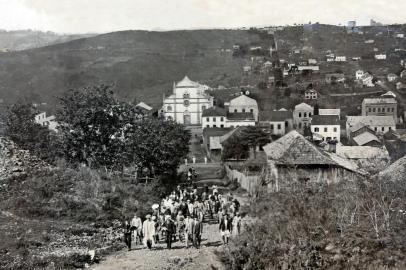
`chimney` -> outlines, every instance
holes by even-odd
[[[337,142],[336,140],[332,140],[328,142],[328,151],[332,153],[336,153],[336,148]]]

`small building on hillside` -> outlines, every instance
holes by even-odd
[[[372,75],[368,73],[364,73],[364,74],[361,78],[360,80],[363,85],[367,87],[374,87],[375,85],[373,81],[373,77]]]
[[[382,54],[375,54],[374,58],[377,60],[386,60],[387,57],[386,54],[380,53]]]
[[[268,191],[276,191],[302,188],[310,184],[330,184],[337,183],[341,181],[353,181],[365,176],[365,172],[361,171],[355,163],[334,153],[326,151],[314,145],[296,131],[292,131],[274,142],[268,144],[263,147],[267,157],[268,165],[266,183]]]
[[[229,110],[227,110],[231,113],[252,113],[254,117],[255,121],[258,121],[258,105],[256,100],[245,95],[241,95],[241,96],[235,98],[231,100],[230,101],[229,106]]]
[[[360,80],[364,74],[364,71],[362,70],[357,70],[355,74],[355,76],[356,80]]]
[[[313,100],[317,100],[318,98],[318,92],[316,90],[312,89],[307,89],[305,92],[304,98],[310,100],[308,99]]]
[[[336,56],[335,58],[335,62],[346,62],[347,61],[346,56]]]
[[[46,112],[42,112],[36,115],[35,116],[35,122],[40,125],[46,127],[48,127],[48,129],[56,132],[57,130],[58,125],[59,125],[57,121],[56,122],[56,118],[54,115],[48,116],[47,117]]]
[[[203,131],[203,144],[208,156],[208,157],[212,158],[216,157],[220,158],[222,149],[222,146],[220,142],[221,137],[223,136],[232,130],[231,128],[204,128]]]
[[[362,104],[362,115],[365,116],[392,116],[397,122],[397,100],[394,98],[383,97],[379,97],[377,98],[367,98],[363,99]]]
[[[333,115],[315,115],[312,117],[311,126],[311,130],[313,134],[318,134],[323,140],[324,141],[328,142],[334,140],[338,142],[340,141],[340,120],[339,116]]]
[[[318,115],[323,115],[338,116],[340,119],[341,115],[341,109],[318,109]]]
[[[227,111],[226,109],[215,106],[212,107],[207,109],[203,111],[202,118],[202,128],[225,128],[226,126],[226,121]]]
[[[387,78],[388,82],[395,82],[398,78],[399,77],[395,74],[393,73],[391,73],[387,75]]]
[[[295,128],[302,131],[304,127],[309,126],[310,128],[311,122],[311,118],[314,113],[314,107],[305,103],[301,103],[301,104],[296,105],[294,110],[293,113],[293,120]]]
[[[345,81],[345,75],[341,73],[332,73],[330,74],[326,74],[326,75],[325,79],[326,83],[330,84],[339,83],[344,83]]]
[[[153,107],[150,106],[143,102],[139,102],[135,107],[139,109],[140,111],[146,115],[152,115],[153,113]]]

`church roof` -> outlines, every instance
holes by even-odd
[[[179,88],[184,87],[184,88],[188,87],[192,87],[193,88],[197,86],[198,84],[198,83],[191,80],[186,76],[181,80],[181,81],[176,84],[176,87]]]
[[[295,110],[313,110],[313,107],[305,103],[300,103],[302,104],[299,104],[295,106]]]

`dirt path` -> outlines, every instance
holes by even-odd
[[[143,269],[141,270],[158,269],[211,269],[225,269],[214,253],[217,250],[222,248],[220,236],[218,230],[218,224],[209,224],[205,223],[204,225],[202,239],[202,245],[199,250],[193,247],[185,248],[184,243],[180,242],[173,243],[171,251],[166,248],[166,244],[162,242],[157,245],[151,251],[142,246],[138,246],[132,251],[123,250],[109,257],[99,265],[95,265],[90,269],[98,270]]]

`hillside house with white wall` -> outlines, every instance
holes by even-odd
[[[314,108],[311,106],[305,103],[301,103],[301,104],[296,105],[294,110],[293,113],[293,121],[296,128],[297,129],[302,131],[306,126],[310,126],[311,124],[311,117],[313,116],[314,112]]]
[[[327,142],[333,140],[340,141],[340,120],[338,116],[334,115],[314,115],[312,118],[311,125],[311,129],[312,133],[317,134],[325,141]]]
[[[40,125],[46,127],[48,127],[50,130],[57,131],[58,124],[55,119],[55,117],[54,115],[48,116],[47,117],[46,112],[44,112],[37,114],[35,117],[35,122]]]
[[[230,99],[229,106],[229,110],[228,108],[229,113],[252,113],[254,117],[255,121],[258,121],[258,105],[256,100],[245,95],[241,95],[241,96],[235,98],[231,100]]]

